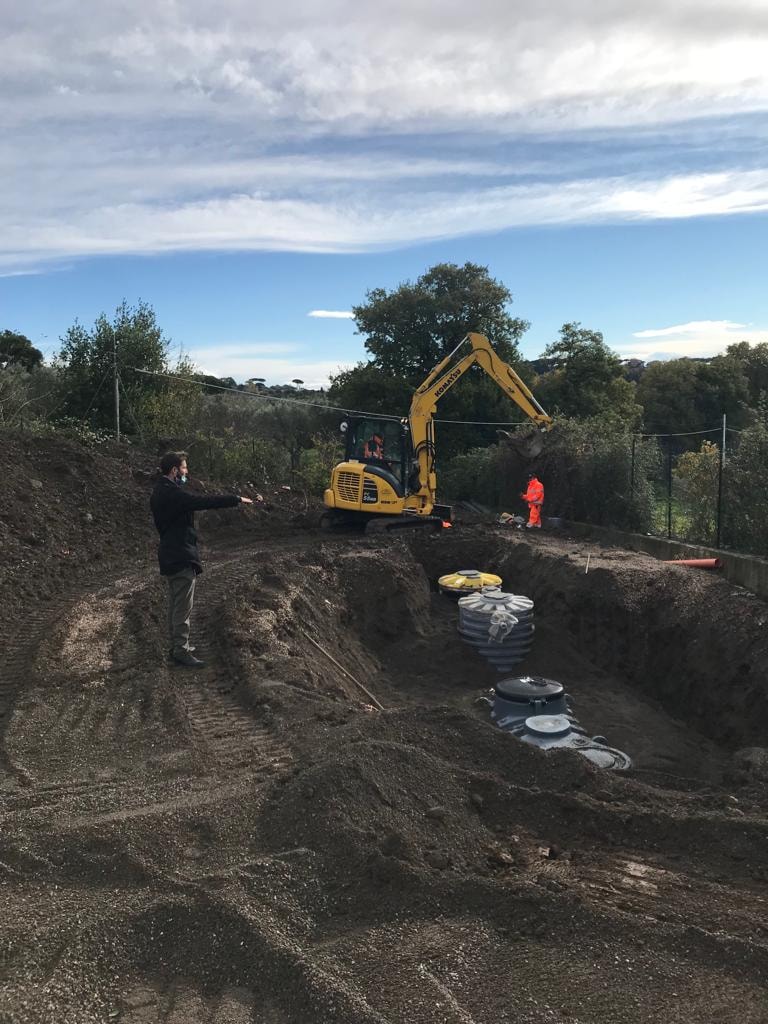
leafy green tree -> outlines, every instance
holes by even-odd
[[[414,282],[403,283],[391,292],[378,288],[368,291],[366,303],[353,307],[355,322],[376,367],[413,385],[420,383],[435,364],[457,346],[469,331],[486,334],[501,358],[508,361],[518,359],[517,342],[529,325],[526,321],[512,317],[508,311],[513,296],[505,286],[491,277],[486,267],[468,262],[462,266],[446,263],[435,265]]]
[[[633,425],[638,422],[642,411],[637,404],[635,386],[624,378],[621,359],[605,344],[602,333],[584,328],[577,322],[563,324],[559,339],[546,348],[544,356],[550,363],[551,369],[535,381],[534,390],[537,397],[549,412],[555,411],[570,417],[583,418],[612,414],[624,422]]]
[[[413,395],[413,389],[405,379],[384,371],[373,362],[359,364],[332,377],[328,395],[330,403],[350,411],[367,411],[402,416],[406,415]]]
[[[761,396],[768,393],[768,343],[763,342],[752,345],[747,342],[740,342],[729,346],[724,354],[712,362],[724,366],[734,364],[743,374],[746,379],[748,394],[748,403],[751,408],[756,409],[761,401]]]
[[[206,394],[211,394],[215,395],[219,394],[222,388],[237,389],[237,384],[234,378],[230,377],[226,377],[220,378],[213,375],[199,373],[193,371],[191,375],[204,386],[200,389]]]
[[[724,487],[725,491],[724,510],[724,535],[729,546],[764,556],[768,550],[768,518],[765,513],[765,496],[768,491],[768,403],[764,398],[758,405],[754,422],[740,434],[737,449],[726,461]]]
[[[296,478],[304,490],[306,496],[322,497],[324,491],[329,485],[333,467],[343,459],[343,448],[337,432],[323,431],[313,435],[311,439],[312,447],[301,452],[298,471]]]
[[[257,436],[272,442],[287,453],[289,459],[291,474],[298,471],[302,451],[312,447],[312,439],[319,427],[324,425],[316,409],[298,404],[272,403],[260,409],[254,421],[254,431]]]
[[[89,420],[95,425],[108,427],[114,422],[113,373],[114,350],[117,352],[117,366],[125,399],[126,427],[138,417],[138,411],[149,395],[162,393],[167,387],[166,382],[138,371],[162,373],[168,369],[168,342],[158,324],[153,308],[142,301],[132,308],[124,301],[117,309],[111,321],[102,313],[90,330],[77,322],[67,330],[55,362],[60,371],[65,391],[63,414]]]
[[[136,404],[133,413],[137,418],[136,427],[143,433],[156,438],[180,438],[192,436],[198,428],[204,400],[204,387],[196,383],[195,366],[184,355],[172,369],[172,376],[153,381],[151,387],[145,387],[142,393],[136,397]]]
[[[532,465],[512,446],[501,444],[462,453],[453,458],[440,472],[438,480],[442,501],[469,499],[513,513],[528,514],[520,496],[526,485],[527,474],[533,467],[545,485],[545,516],[563,517],[626,529],[646,531],[651,527],[654,504],[653,479],[658,470],[659,454],[654,441],[634,445],[634,457],[631,431],[614,417],[579,420],[561,417],[546,438],[543,450]]]
[[[6,368],[13,365],[21,367],[29,372],[43,363],[43,355],[41,351],[34,347],[30,339],[23,335],[9,330],[3,330],[0,334],[0,368]]]
[[[359,410],[406,416],[414,393],[435,365],[455,348],[469,332],[485,333],[502,359],[521,366],[517,343],[528,326],[526,321],[511,316],[508,309],[513,297],[508,289],[489,275],[487,268],[468,262],[462,266],[438,263],[414,282],[407,282],[390,292],[378,287],[367,293],[367,303],[352,308],[359,333],[365,336],[365,346],[372,359],[334,377],[328,398],[333,404]],[[441,399],[437,418],[455,421],[497,421],[503,423],[519,421],[523,416],[478,368],[473,368]],[[444,459],[472,445],[486,444],[495,439],[495,427],[478,427],[463,422],[438,425],[440,457]]]
[[[716,358],[710,361],[680,359],[650,363],[638,384],[638,401],[643,406],[645,430],[652,433],[680,433],[716,429],[724,412],[733,426],[743,425],[749,418],[748,400],[750,391],[742,368],[736,360]]]
[[[704,440],[698,451],[689,451],[679,455],[673,474],[677,501],[684,509],[680,530],[676,531],[686,539],[707,544],[715,542],[717,526],[717,501],[720,454],[718,446],[710,441]]]

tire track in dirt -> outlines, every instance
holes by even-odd
[[[27,675],[29,662],[45,625],[45,616],[39,611],[27,617],[26,627],[21,637],[14,632],[10,634],[5,630],[0,631],[0,649],[3,653],[0,662],[0,782],[4,778],[22,782],[28,781],[27,774],[13,764],[7,754],[5,742],[6,733],[12,716],[18,690],[22,681]]]
[[[140,635],[140,622],[131,622],[133,605],[154,600],[148,589],[156,585],[156,576],[150,563],[131,573],[101,573],[95,581],[80,584],[45,605],[29,610],[17,609],[15,619],[0,625],[0,787],[35,786],[34,774],[12,758],[7,746],[8,732],[19,697],[36,686],[59,682],[69,683],[79,675],[86,690],[89,678],[101,674],[111,678],[127,670],[150,681],[157,668],[147,649],[147,637]],[[260,556],[250,551],[235,556],[225,552],[211,557],[206,573],[206,587],[195,613],[196,639],[201,654],[208,663],[203,672],[187,673],[180,691],[195,746],[217,762],[228,767],[258,761],[280,763],[290,758],[286,747],[235,698],[236,679],[222,679],[222,667],[216,663],[217,621],[210,606],[226,599],[227,592],[254,572]],[[69,743],[97,712],[101,716],[99,726],[103,732],[109,723],[103,718],[126,717],[126,708],[109,708],[110,692],[94,692],[88,708],[67,708],[63,718],[56,720],[46,740],[55,744],[59,732]],[[82,793],[103,784],[100,780],[76,779],[45,782],[48,800],[60,789],[64,795],[74,787]],[[307,550],[315,541],[302,537],[264,545],[265,550]],[[178,677],[186,670],[164,667]]]
[[[21,766],[14,763],[7,751],[6,740],[8,730],[19,694],[36,681],[36,669],[39,652],[58,623],[67,618],[80,602],[91,596],[98,597],[110,595],[124,574],[116,575],[110,582],[94,591],[93,587],[82,584],[44,607],[38,607],[29,611],[14,622],[6,622],[0,630],[0,713],[0,780],[3,775],[23,784],[29,784],[31,780],[29,773]]]
[[[202,670],[188,670],[181,667],[170,669],[176,674],[185,673],[185,684],[182,695],[193,737],[197,746],[224,767],[237,767],[255,763],[287,764],[293,759],[286,744],[265,725],[255,720],[254,713],[239,702],[235,693],[239,680],[228,675],[223,671],[220,647],[218,607],[237,586],[252,577],[262,555],[252,553],[215,562],[206,570],[200,604],[193,620],[193,638],[197,654],[206,664]]]
[[[187,673],[188,685],[184,686],[183,697],[192,731],[198,745],[224,766],[239,766],[253,762],[255,752],[264,760],[283,765],[293,761],[289,748],[269,728],[256,721],[252,712],[237,701],[236,691],[239,679],[226,676],[221,669],[219,608],[233,592],[257,576],[264,560],[278,552],[307,552],[318,547],[318,537],[301,537],[261,545],[257,550],[243,551],[210,561],[206,568],[196,602],[192,631],[197,655],[207,663],[203,670],[171,669],[176,673]],[[370,548],[371,541],[355,536],[327,537],[323,535],[322,544],[347,548],[350,543],[363,543]],[[274,570],[270,565],[270,577]]]
[[[217,995],[205,995],[192,980],[177,979],[168,985],[157,984],[137,986],[122,999],[126,1010],[120,1017],[121,1024],[194,1024],[204,1021],[214,1024],[283,1024],[288,1019],[273,1005],[265,1005],[251,990],[244,987],[227,986]]]

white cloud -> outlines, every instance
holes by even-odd
[[[80,210],[66,217],[37,215],[26,222],[9,224],[0,242],[0,268],[42,260],[76,256],[164,252],[176,250],[288,250],[314,252],[351,252],[532,225],[618,222],[768,210],[768,169],[758,172],[690,176],[635,184],[630,190],[622,179],[600,179],[574,182],[490,187],[461,194],[443,191],[405,194],[396,208],[376,194],[356,193],[351,182],[345,198],[335,192],[310,199],[263,194],[237,195],[176,204],[143,202]]]
[[[662,328],[641,330],[632,334],[634,338],[655,338],[667,336],[693,335],[698,336],[704,333],[717,333],[744,329],[746,325],[726,320],[715,321],[711,320],[693,321],[683,324]]]
[[[744,325],[728,320],[700,320],[667,327],[647,329],[632,333],[632,337],[641,340],[615,345],[615,349],[625,358],[638,358],[647,360],[662,358],[714,356],[722,352],[731,344],[743,341],[753,344],[768,341],[768,328],[758,329],[751,325]]]
[[[0,176],[0,265],[15,270],[44,260],[96,254],[220,248],[334,251],[390,246],[512,226],[721,215],[768,210],[765,128],[749,116],[768,111],[768,14],[763,0],[741,0],[734,9],[717,0],[652,0],[632,6],[605,0],[585,4],[572,0],[461,3],[445,0],[436,26],[433,3],[395,0],[383,7],[363,8],[350,0],[331,0],[319,7],[292,0],[273,6],[226,0],[215,7],[202,0],[137,1],[128,7],[45,0],[8,9],[0,18]],[[687,131],[692,141],[674,176],[665,172]],[[715,135],[699,118],[727,118],[728,130]],[[739,155],[741,130],[750,135],[751,160]],[[668,130],[662,152],[652,149],[653,132]]]
[[[263,377],[268,385],[288,384],[295,379],[301,379],[308,388],[327,388],[330,376],[337,374],[348,365],[332,360],[314,360],[299,356],[292,358],[263,357],[252,346],[252,354],[246,354],[242,349],[220,348],[193,348],[187,354],[202,372],[222,377],[229,376],[240,382],[253,377]]]
[[[205,358],[213,356],[225,355],[227,359],[249,361],[260,357],[301,351],[302,346],[292,342],[279,342],[227,341],[208,348],[199,346],[195,351],[200,358]]]
[[[649,2],[638,8],[604,0],[581,6],[572,0],[555,0],[544,7],[532,0],[508,4],[487,0],[472,5],[442,4],[437,26],[433,6],[424,0],[364,9],[348,0],[315,6],[288,0],[271,9],[239,0],[225,0],[215,7],[197,0],[157,5],[141,0],[122,10],[61,0],[53,13],[45,2],[16,12],[0,43],[0,64],[35,95],[53,72],[107,111],[116,71],[121,72],[119,99],[142,111],[160,94],[173,112],[192,102],[205,117],[230,119],[234,108],[315,123],[346,121],[380,125],[413,121],[491,118],[512,115],[531,125],[592,124],[646,123],[662,118],[670,121],[704,110],[730,112],[761,106],[767,95],[765,51],[766,22],[764,4],[743,2],[727,13],[722,3],[678,0],[675,5]]]
[[[354,319],[354,313],[350,311],[313,310],[306,315],[309,317],[325,319]]]

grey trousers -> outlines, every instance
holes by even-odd
[[[195,570],[190,567],[168,577],[168,624],[171,653],[176,654],[189,650],[190,622],[193,605],[196,576]]]

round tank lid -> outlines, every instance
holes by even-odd
[[[494,574],[481,572],[475,569],[463,569],[456,572],[444,575],[439,578],[438,585],[442,590],[477,592],[488,586],[498,587],[502,582],[500,577]]]
[[[564,691],[563,685],[557,681],[537,676],[507,677],[495,684],[495,694],[505,699],[520,702],[528,702],[534,700],[551,700],[562,696]]]
[[[549,737],[564,735],[570,731],[571,727],[569,720],[565,715],[541,715],[529,717],[525,721],[525,726],[527,731],[534,735]]]
[[[630,757],[617,749],[595,744],[590,744],[579,748],[579,752],[597,766],[604,769],[621,770],[627,770],[633,766]]]
[[[459,599],[459,607],[476,612],[490,612],[498,608],[502,607],[515,613],[520,612],[530,612],[533,608],[533,601],[527,597],[504,592],[498,587],[483,587],[482,589],[469,593]]]

